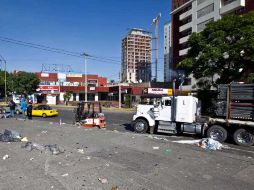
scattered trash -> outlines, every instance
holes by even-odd
[[[108,167],[110,166],[108,163],[104,164]]]
[[[52,145],[43,145],[36,143],[28,142],[23,146],[21,147],[24,148],[28,151],[31,151],[35,149],[40,151],[44,151],[51,152],[51,154],[56,155],[57,155],[64,152],[64,149],[61,148],[57,145],[56,144]]]
[[[133,139],[135,139],[134,135],[132,138]]]
[[[119,186],[112,186],[111,190],[119,190],[118,187]]]
[[[55,188],[53,187],[55,186],[51,186],[51,189]]]
[[[92,158],[89,156],[87,156],[86,159],[89,160]]]
[[[172,150],[170,149],[166,149],[165,152],[166,155],[170,155],[172,152]]]
[[[21,121],[25,121],[25,119],[21,118],[17,118],[17,120]]]
[[[201,139],[197,140],[185,140],[171,141],[173,142],[183,144],[190,144],[194,145],[197,144],[197,146],[202,139],[200,140]]]
[[[34,158],[30,158],[30,161],[34,160]]]
[[[151,135],[149,135],[146,137],[153,139],[161,140],[168,141],[170,141],[168,139],[164,137],[163,139],[163,137],[159,137]]]
[[[21,137],[19,133],[15,131],[11,130],[8,130],[6,128],[3,134],[0,133],[0,141],[5,142],[15,142],[20,141]]]
[[[53,123],[54,122],[50,122],[48,123],[52,125]]]
[[[224,145],[223,145],[219,142],[210,138],[204,138],[206,139],[202,139],[199,143],[199,145],[202,149],[203,148],[207,150],[221,150],[223,148],[228,148],[228,146]]]
[[[108,180],[105,178],[98,178],[99,181],[104,184],[108,183]]]
[[[3,160],[5,160],[9,158],[9,154],[8,156],[7,154],[3,156]]]
[[[158,147],[153,147],[154,150],[158,150],[160,148]]]
[[[224,145],[217,141],[210,138],[202,138],[204,139],[196,140],[184,140],[174,141],[172,142],[184,144],[189,144],[196,145],[204,149],[209,150],[220,150],[224,148],[224,149],[228,149],[229,147],[226,145]]]
[[[47,151],[51,152],[51,154],[56,155],[57,155],[64,152],[64,149],[60,148],[58,145],[54,144],[55,145],[45,145],[46,152]]]
[[[46,129],[45,131],[41,131],[42,134],[46,134],[47,133]]]
[[[84,149],[78,149],[78,153],[84,154]]]
[[[113,132],[120,132],[116,129],[114,129]]]
[[[70,174],[66,173],[62,175],[62,177],[66,177]]]
[[[27,137],[23,137],[21,140],[21,142],[28,142],[28,141]]]

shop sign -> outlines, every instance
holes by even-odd
[[[172,89],[158,88],[148,88],[148,94],[152,94],[167,95],[172,95]]]
[[[97,88],[93,87],[88,88],[91,90],[89,91],[95,91],[95,89]]]
[[[59,92],[60,91],[60,87],[59,86],[47,85],[39,85],[39,90],[42,91],[55,91]]]

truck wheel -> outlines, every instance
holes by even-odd
[[[241,146],[252,146],[254,143],[254,138],[253,134],[252,134],[248,131],[245,129],[241,128],[235,131],[233,136],[235,143]]]
[[[135,131],[135,132],[140,133],[146,133],[148,129],[148,123],[143,119],[139,119],[135,120],[135,121],[133,126]]]
[[[222,126],[218,125],[215,125],[211,126],[209,129],[208,127],[207,133],[207,137],[220,142],[224,142],[227,139],[228,133]]]

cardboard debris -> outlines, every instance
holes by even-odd
[[[23,137],[21,140],[21,142],[28,142],[28,141],[27,137]]]

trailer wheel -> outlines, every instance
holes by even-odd
[[[224,142],[227,139],[228,133],[222,126],[218,125],[215,125],[211,126],[209,129],[208,127],[207,133],[207,137],[210,138],[214,139],[215,140],[220,142]]]
[[[241,128],[235,131],[233,136],[235,143],[241,146],[252,146],[254,143],[254,138],[253,134],[252,134],[248,131],[245,129]]]
[[[148,129],[148,123],[143,119],[139,119],[135,120],[133,127],[134,127],[134,131],[138,133],[146,133]]]

